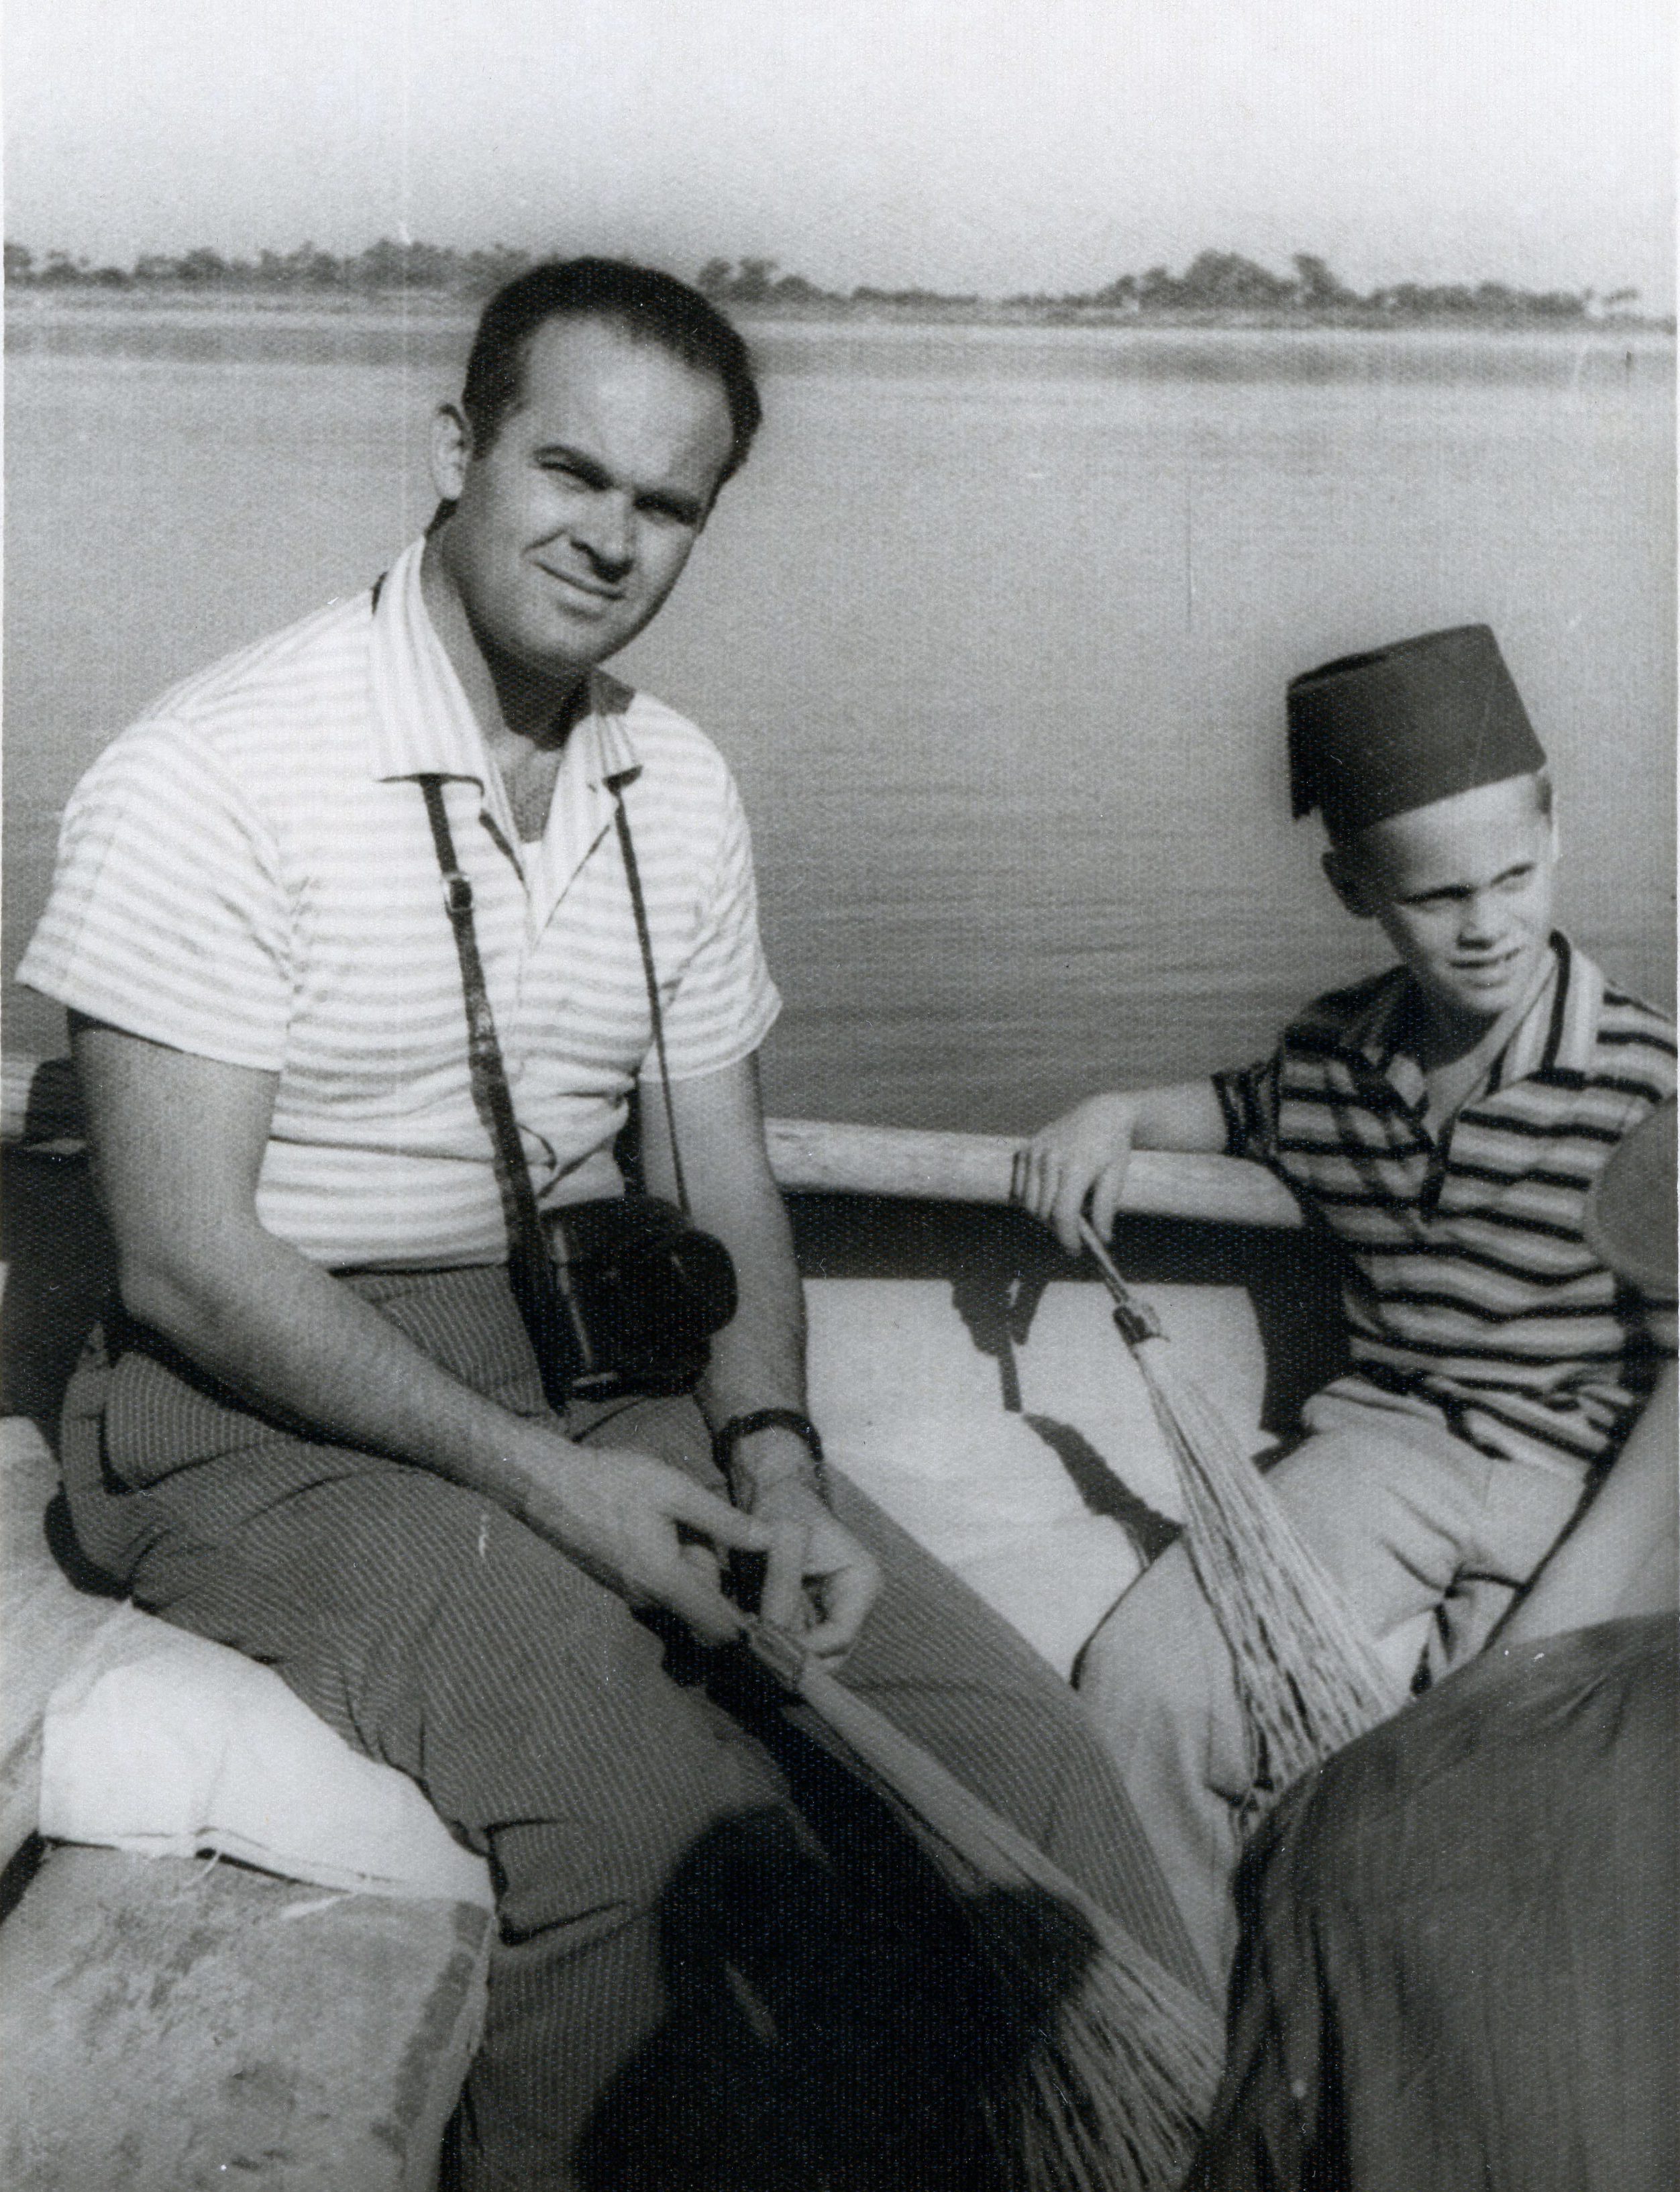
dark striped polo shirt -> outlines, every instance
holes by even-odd
[[[1616,1280],[1586,1243],[1581,1224],[1587,1192],[1619,1140],[1675,1087],[1673,1024],[1649,1006],[1612,987],[1586,956],[1554,933],[1549,979],[1481,1084],[1437,1140],[1426,1123],[1425,1075],[1404,1042],[1417,992],[1403,967],[1321,999],[1288,1027],[1273,1057],[1246,1070],[1215,1075],[1231,1153],[1266,1162],[1340,1243],[1348,1259],[1343,1291],[1353,1369],[1334,1389],[1352,1396],[1428,1407],[1458,1436],[1498,1457],[1591,1462],[1606,1452],[1650,1390],[1660,1351],[1673,1351],[1671,1305],[1650,1303]]]

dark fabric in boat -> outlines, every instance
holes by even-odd
[[[1231,2057],[1191,2192],[1409,2192],[1475,2186],[1489,2192],[1664,2192],[1680,2181],[1680,2092],[1677,2092],[1677,1957],[1680,1951],[1680,1683],[1676,1621],[1658,1616],[1608,1624],[1475,1663],[1339,1756],[1287,1799],[1252,1847],[1242,1875],[1244,1936],[1232,1989]]]

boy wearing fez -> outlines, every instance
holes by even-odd
[[[1306,1436],[1270,1476],[1294,1523],[1329,1567],[1403,1690],[1425,1664],[1437,1675],[1478,1651],[1515,1591],[1535,1573],[1651,1390],[1658,1359],[1643,1297],[1611,1275],[1581,1230],[1587,1193],[1615,1146],[1675,1086],[1672,1025],[1612,984],[1551,924],[1557,841],[1545,756],[1489,628],[1437,631],[1329,664],[1292,682],[1287,697],[1294,812],[1320,811],[1329,837],[1324,871],[1350,913],[1380,923],[1402,963],[1308,1008],[1263,1064],[1185,1085],[1093,1097],[1042,1131],[1018,1154],[1017,1196],[1077,1253],[1082,1208],[1105,1236],[1112,1226],[1132,1147],[1224,1152],[1266,1162],[1341,1245],[1350,1366],[1302,1411]],[[1230,1887],[1250,1763],[1229,1658],[1180,1543],[1163,1556],[1114,1607],[1086,1648],[1079,1681],[1172,1881],[1211,1979],[1222,1984],[1237,1930]]]

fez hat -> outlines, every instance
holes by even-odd
[[[1292,802],[1296,817],[1318,808],[1332,838],[1342,838],[1381,820],[1471,789],[1544,768],[1546,760],[1489,627],[1476,624],[1430,633],[1373,651],[1338,659],[1292,680],[1287,695]]]
[[[1584,1213],[1584,1232],[1591,1248],[1613,1271],[1649,1293],[1666,1297],[1675,1293],[1677,1280],[1677,1199],[1676,1099],[1671,1095],[1622,1139],[1589,1192]]]

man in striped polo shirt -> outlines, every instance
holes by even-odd
[[[759,945],[748,834],[723,761],[694,726],[600,670],[660,609],[758,423],[758,398],[740,339],[702,298],[666,275],[585,260],[532,269],[487,306],[459,401],[438,413],[432,454],[439,513],[377,585],[178,686],[106,751],[67,809],[54,891],[21,977],[66,1005],[119,1265],[120,1309],[91,1346],[66,1400],[62,1467],[82,1547],[152,1610],[268,1661],[352,1744],[409,1772],[496,1873],[501,1918],[486,2032],[460,2115],[460,2182],[473,2192],[566,2187],[596,2105],[668,2011],[660,1898],[726,1833],[786,1875],[805,1846],[780,1764],[700,1687],[671,1678],[654,1623],[674,1617],[707,1644],[739,1631],[723,1572],[735,1550],[768,1554],[764,1609],[998,1807],[1189,1981],[1190,1946],[1110,1764],[1066,1688],[996,1618],[837,1477],[827,1490],[804,1400],[800,1282],[763,1145],[754,1058],[778,1007]],[[549,1407],[508,1281],[509,1230],[469,1054],[463,984],[422,778],[439,779],[534,1194],[545,1209],[621,1191],[613,1145],[653,1047],[653,1016],[616,798],[631,824],[660,992],[673,1140],[658,1095],[643,1109],[649,1184],[670,1194],[681,1162],[695,1220],[728,1244],[740,1288],[697,1398]],[[726,1989],[710,2006],[742,2058],[763,2047]]]
[[[1311,1007],[1261,1065],[1202,1082],[1089,1099],[1037,1136],[1017,1161],[1020,1196],[1073,1249],[1088,1197],[1099,1229],[1111,1227],[1132,1147],[1224,1150],[1273,1167],[1346,1252],[1343,1302],[1351,1365],[1303,1410],[1306,1436],[1271,1476],[1295,1525],[1336,1576],[1403,1690],[1424,1666],[1438,1674],[1478,1650],[1516,1590],[1535,1573],[1650,1392],[1672,1318],[1612,1275],[1582,1233],[1587,1193],[1620,1139],[1674,1088],[1672,1025],[1616,988],[1551,924],[1557,842],[1543,754],[1489,630],[1474,625],[1326,665],[1289,687],[1290,761],[1296,814],[1321,809],[1330,839],[1325,871],[1350,912],[1379,921],[1402,964]],[[1228,1655],[1180,1544],[1145,1573],[1086,1647],[1079,1679],[1173,1882],[1211,1979],[1221,1982],[1236,1937],[1230,1886],[1250,1762]]]

